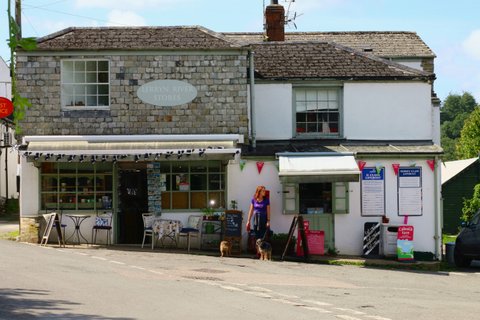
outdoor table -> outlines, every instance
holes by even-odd
[[[70,242],[68,241],[73,238],[72,244],[75,244],[75,236],[77,240],[77,244],[80,245],[80,239],[84,239],[86,244],[88,244],[88,240],[84,237],[81,231],[80,227],[83,221],[90,217],[90,215],[82,214],[66,214],[66,216],[70,218],[74,223],[75,228],[73,233],[72,234],[66,241],[66,242]]]
[[[154,232],[154,236],[157,235],[163,247],[164,245],[164,240],[168,238],[177,246],[177,236],[180,231],[182,227],[181,221],[178,220],[162,219],[159,218],[154,220],[152,227]]]

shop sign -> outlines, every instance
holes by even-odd
[[[13,103],[8,99],[4,97],[0,97],[0,118],[4,118],[8,116],[13,113]]]
[[[414,227],[406,225],[407,226],[399,226],[397,236],[397,254],[398,260],[402,261],[406,261],[413,260],[414,258],[413,242],[414,236]]]
[[[137,95],[143,102],[159,106],[168,106],[166,107],[181,105],[190,102],[197,97],[197,89],[192,85],[186,82],[177,80],[157,80],[141,85],[137,91]]]

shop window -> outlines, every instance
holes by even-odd
[[[162,191],[162,210],[168,210],[193,209],[202,209],[207,207],[220,208],[225,208],[225,168],[220,161],[206,160],[204,161],[187,161],[165,162],[161,162],[161,173],[165,175],[166,186],[164,191]]]
[[[312,214],[335,213],[348,213],[348,183],[344,182],[334,182],[332,183],[314,183],[284,184],[283,187],[283,202],[284,214]]]
[[[295,100],[296,116],[295,125],[297,137],[314,135],[319,136],[331,136],[335,137],[339,136],[340,128],[340,100],[341,88],[331,87],[327,88],[295,88]]]
[[[68,109],[93,109],[109,107],[109,94],[110,90],[109,81],[109,60],[69,60],[62,60],[61,67],[61,91],[62,107]]]
[[[112,205],[113,192],[112,165],[107,163],[98,164],[76,163],[77,164],[57,162],[59,163],[42,163],[41,170],[41,194],[40,201],[42,210],[95,210],[110,209]]]

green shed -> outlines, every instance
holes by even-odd
[[[469,159],[444,162],[441,169],[443,212],[443,233],[450,234],[454,234],[458,233],[461,220],[460,219],[462,214],[463,200],[472,198],[475,185],[480,183],[480,162],[478,157]]]

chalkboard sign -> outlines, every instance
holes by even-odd
[[[370,256],[370,257],[379,255],[380,243],[380,223],[376,222],[368,222],[364,224],[363,252],[364,256]]]
[[[225,211],[225,231],[224,236],[227,237],[241,237],[242,233],[242,222],[243,218],[242,213],[241,211],[233,210],[229,210]]]

